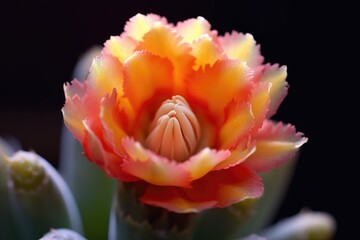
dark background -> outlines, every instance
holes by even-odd
[[[279,1],[227,1],[133,1],[129,3],[110,4],[99,1],[95,3],[86,2],[62,3],[55,1],[32,1],[15,1],[2,6],[0,16],[1,20],[0,95],[0,136],[12,136],[17,138],[26,150],[32,149],[56,165],[58,160],[62,119],[60,110],[64,102],[62,86],[64,82],[71,80],[72,70],[79,56],[90,47],[96,44],[100,45],[112,35],[120,34],[127,19],[138,13],[156,13],[167,17],[170,22],[175,22],[198,16],[204,16],[220,34],[234,30],[252,33],[260,46],[266,62],[288,65],[290,92],[275,118],[287,122],[295,124],[298,130],[304,132],[310,141],[303,147],[294,178],[287,196],[276,219],[296,214],[304,207],[333,214],[338,222],[337,239],[351,239],[355,233],[356,220],[352,220],[357,213],[353,194],[357,193],[355,174],[351,172],[360,157],[351,153],[351,134],[355,129],[349,120],[355,116],[349,111],[351,100],[359,102],[346,88],[352,88],[351,78],[345,76],[349,71],[349,66],[339,66],[349,60],[339,56],[340,52],[352,51],[351,43],[346,39],[351,39],[345,29],[346,24],[340,22],[341,11],[340,6],[327,4],[316,6],[312,3],[305,2]]]

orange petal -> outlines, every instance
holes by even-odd
[[[224,170],[212,172],[200,179],[193,182],[191,188],[167,187],[162,187],[151,185],[148,188],[140,199],[143,202],[152,205],[165,208],[171,211],[181,213],[194,212],[198,212],[205,209],[216,207],[225,207],[249,198],[257,198],[261,196],[263,192],[263,185],[261,179],[256,173],[240,164],[234,167]]]
[[[256,85],[254,89],[250,98],[251,111],[253,115],[255,120],[255,124],[252,130],[252,133],[256,133],[261,126],[267,114],[270,102],[270,94],[271,84],[258,82],[260,83],[258,83],[254,84]]]
[[[144,148],[140,143],[126,137],[123,141],[123,146],[128,156],[128,157],[121,166],[124,171],[131,175],[135,176],[148,182],[155,185],[164,186],[177,186],[188,187],[190,180],[190,176],[189,172],[178,166],[180,165],[176,162],[168,159],[158,155],[151,151]]]
[[[114,89],[112,94],[104,97],[101,102],[101,106],[100,117],[103,130],[104,138],[108,145],[112,147],[114,152],[121,153],[118,151],[123,151],[122,142],[122,138],[129,134],[130,123],[134,121],[134,114],[130,106],[126,104],[126,99],[122,98],[118,101],[116,90]]]
[[[283,100],[286,96],[288,91],[288,85],[286,81],[287,74],[287,70],[286,66],[279,67],[278,63],[274,65],[270,66],[271,65],[266,65],[262,78],[262,81],[267,83],[271,83],[270,96],[271,101],[270,102],[269,110],[267,114],[268,119],[269,118],[275,114],[278,108]]]
[[[131,56],[136,48],[137,42],[131,38],[125,35],[121,36],[113,36],[108,40],[105,42],[103,52],[106,54],[111,55],[117,58],[121,64],[123,64],[127,58]]]
[[[285,125],[280,122],[276,124],[270,121],[265,121],[262,127],[259,131],[256,137],[256,149],[255,153],[250,156],[243,164],[257,171],[267,171],[282,164],[293,157],[302,144],[307,143],[307,138],[303,137],[303,133],[296,132],[295,128],[291,125]]]
[[[207,65],[213,66],[216,61],[222,58],[222,51],[209,35],[208,36],[207,34],[202,36],[192,44],[193,48],[192,49],[192,55],[196,58],[194,67],[194,70],[198,70],[199,68],[203,68]]]
[[[217,151],[212,149],[206,148],[200,152],[193,156],[188,160],[179,166],[186,168],[185,169],[190,173],[191,179],[191,181],[198,179],[202,177],[207,174],[214,169],[215,166],[222,162],[229,157],[231,153],[230,152],[229,150]]]
[[[178,22],[176,26],[176,29],[178,33],[182,36],[184,42],[191,42],[197,39],[203,35],[206,34],[210,34],[211,32],[211,26],[210,24],[205,18],[201,17],[197,17],[195,20],[194,18],[186,20],[182,22]]]
[[[220,129],[219,133],[220,143],[220,149],[228,149],[235,148],[241,142],[243,142],[242,146],[245,148],[249,139],[249,135],[251,131],[255,124],[254,116],[251,110],[251,106],[245,102],[233,102],[233,106],[230,110],[228,118],[225,122]]]
[[[123,159],[117,155],[112,152],[107,150],[102,141],[86,122],[84,120],[84,126],[86,130],[85,136],[82,142],[83,149],[85,154],[89,160],[95,163],[101,168],[103,169],[105,173],[112,177],[116,178],[123,181],[135,181],[139,179],[122,171],[121,166]]]
[[[260,65],[264,59],[260,53],[260,47],[256,43],[252,35],[250,34],[246,34],[240,33],[233,31],[231,34],[227,33],[223,37],[219,37],[219,41],[222,46],[224,51],[228,57],[241,60],[242,61],[247,62],[248,66],[253,67]]]
[[[165,24],[167,23],[167,22],[166,18],[158,16],[159,15],[153,14],[149,14],[145,15],[141,14],[138,14],[133,17],[129,19],[124,28],[125,34],[130,37],[138,41],[142,40],[144,34],[148,32],[152,27],[155,22],[161,22]]]
[[[251,144],[250,146],[247,146],[247,143],[243,143],[245,144],[238,144],[236,148],[235,149],[231,151],[231,155],[223,161],[218,164],[214,169],[215,170],[227,169],[228,168],[233,167],[243,162],[256,151],[256,147],[255,144]]]
[[[173,68],[171,64],[168,60],[144,51],[135,53],[124,63],[124,85],[125,95],[134,107],[134,111],[137,112],[147,100],[151,99],[156,94],[160,92],[168,92],[168,98],[172,97],[173,87]]]
[[[114,57],[106,54],[102,54],[101,56],[94,59],[91,66],[89,75],[88,80],[88,87],[92,89],[99,98],[99,100],[107,94],[111,94],[114,88],[115,88],[117,92],[121,97],[123,94],[123,68],[119,61]]]
[[[138,50],[145,50],[150,52],[161,57],[168,58],[172,63],[174,67],[174,71],[175,89],[179,90],[183,88],[183,79],[189,72],[191,70],[194,63],[194,58],[190,54],[191,49],[189,45],[185,43],[181,43],[181,37],[171,28],[167,25],[160,23],[155,23],[150,31],[144,35],[143,40],[139,45]],[[181,94],[180,92],[177,93]]]
[[[251,71],[244,63],[234,60],[218,60],[212,67],[206,66],[205,69],[200,69],[189,78],[187,90],[190,96],[207,104],[212,115],[221,118],[225,108],[233,99],[239,101],[248,95],[247,92],[249,91],[250,83],[248,76]]]
[[[99,108],[99,104],[96,97],[92,94],[88,92],[87,83],[82,83],[74,79],[70,84],[64,84],[64,89],[66,100],[64,107],[62,109],[64,120],[66,126],[79,141],[82,141],[85,133],[85,129],[82,121],[87,118],[93,118],[93,116],[98,116]]]

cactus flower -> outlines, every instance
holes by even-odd
[[[252,35],[235,32],[219,35],[216,30],[212,30],[208,21],[201,17],[187,20],[176,24],[168,23],[166,18],[151,14],[145,15],[137,14],[126,23],[123,33],[106,41],[100,55],[93,60],[87,80],[82,82],[76,80],[64,85],[66,102],[62,110],[66,126],[83,147],[88,159],[98,165],[106,174],[123,182],[132,182],[142,190],[139,198],[141,202],[180,213],[195,212],[210,208],[225,207],[249,198],[259,198],[263,192],[263,185],[258,173],[270,170],[291,159],[299,148],[308,140],[291,125],[270,120],[287,94],[286,66],[263,64],[264,59]]]

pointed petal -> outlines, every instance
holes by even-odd
[[[262,127],[259,131],[256,137],[256,149],[255,153],[250,156],[243,164],[248,167],[256,171],[267,171],[282,164],[293,157],[297,151],[303,144],[307,142],[307,138],[303,137],[303,133],[296,132],[295,127],[289,124],[286,125],[280,122],[278,123],[274,123],[270,121],[265,121]]]
[[[84,120],[84,126],[86,130],[85,136],[82,142],[83,149],[85,154],[89,160],[95,163],[108,175],[123,181],[135,181],[139,179],[126,173],[121,169],[121,165],[123,158],[117,155],[110,151],[106,150],[103,143],[87,123]]]
[[[194,18],[186,20],[182,22],[178,22],[176,26],[176,29],[178,33],[182,36],[184,42],[191,42],[197,39],[203,35],[206,34],[210,34],[211,32],[211,26],[210,24],[205,18],[201,17],[197,17],[195,20]]]
[[[234,30],[231,34],[227,33],[224,37],[219,37],[219,41],[228,57],[241,60],[242,61],[247,62],[248,66],[252,67],[256,67],[262,63],[264,59],[260,53],[260,47],[256,43],[252,35],[248,34],[239,33]]]
[[[214,169],[215,170],[220,170],[225,169],[236,166],[237,165],[243,162],[256,151],[256,147],[255,144],[249,145],[251,146],[247,146],[244,144],[239,144],[235,149],[231,151],[231,155],[226,159],[218,164]]]
[[[271,101],[270,102],[269,110],[267,114],[267,118],[269,118],[275,114],[278,108],[283,100],[286,96],[288,91],[288,85],[286,81],[287,73],[287,69],[285,65],[279,68],[278,64],[272,65],[272,66],[268,65],[266,66],[262,77],[262,81],[267,83],[271,83],[270,96]]]
[[[144,35],[143,40],[138,47],[138,50],[145,50],[150,52],[161,57],[169,59],[174,67],[174,71],[175,89],[180,89],[184,88],[183,83],[184,78],[189,72],[191,70],[194,63],[194,59],[190,53],[191,49],[188,43],[181,43],[181,37],[169,26],[159,22],[155,23],[150,31]]]
[[[209,35],[208,36],[207,34],[202,36],[197,40],[193,43],[192,54],[196,59],[195,61],[194,70],[198,70],[199,68],[203,68],[207,65],[211,66],[212,67],[216,61],[222,58],[222,51]]]
[[[224,124],[221,127],[219,132],[220,144],[220,149],[230,149],[235,147],[242,142],[242,147],[247,147],[243,144],[247,144],[251,131],[254,126],[255,122],[254,116],[251,111],[251,107],[248,103],[244,102],[235,102],[230,105],[234,106],[230,108],[228,117]]]
[[[227,159],[230,155],[231,154],[229,150],[216,151],[216,150],[206,148],[197,154],[193,156],[188,160],[182,164],[180,166],[185,168],[190,174],[191,178],[191,181],[198,179],[202,177],[207,174],[214,169],[215,166]]]
[[[253,115],[255,120],[255,124],[252,130],[252,133],[256,133],[258,130],[262,125],[268,111],[270,102],[270,94],[271,84],[259,82],[259,83],[255,84],[257,85],[254,89],[250,98],[251,111]]]
[[[134,120],[134,114],[131,105],[126,104],[126,99],[122,98],[119,101],[116,90],[114,89],[111,96],[107,95],[102,99],[101,104],[100,117],[103,130],[104,140],[106,141],[107,145],[111,146],[113,151],[119,154],[123,151],[122,142],[121,142],[124,137],[129,134],[131,122],[135,121]]]
[[[88,93],[87,83],[81,83],[77,80],[73,80],[70,84],[65,84],[64,87],[65,95],[66,99],[65,104],[62,110],[64,121],[65,124],[74,136],[74,137],[80,141],[82,141],[85,133],[85,129],[82,122],[86,118],[92,118],[93,114],[96,116],[99,110],[99,104],[96,97],[93,95]]]
[[[131,175],[135,176],[148,182],[157,185],[161,186],[163,185],[188,187],[190,180],[190,176],[189,172],[178,166],[180,165],[176,162],[168,159],[158,155],[149,150],[145,149],[140,143],[126,137],[123,141],[123,146],[128,156],[121,166],[124,171]]]
[[[125,35],[123,36],[113,36],[108,40],[105,42],[103,52],[105,54],[111,55],[117,58],[121,64],[123,64],[127,58],[131,56],[133,53],[137,45],[137,42],[131,38]]]
[[[123,68],[119,61],[115,57],[108,55],[102,54],[102,55],[94,59],[91,66],[89,76],[87,81],[88,85],[88,88],[91,88],[95,95],[99,96],[99,100],[107,94],[111,94],[114,88],[115,88],[117,92],[121,97],[123,94]]]
[[[182,213],[191,212],[198,212],[205,209],[215,207],[225,207],[231,204],[250,198],[257,198],[261,196],[263,191],[263,187],[261,179],[256,173],[240,164],[232,168],[224,170],[212,172],[200,179],[192,182],[192,188],[165,187],[161,187],[150,185],[140,200],[145,203],[165,208],[171,211]]]
[[[171,64],[168,60],[147,52],[136,52],[124,63],[124,85],[125,95],[134,107],[135,112],[138,112],[139,108],[142,107],[145,102],[150,99],[156,94],[161,92],[166,94],[169,99],[172,95],[173,89],[173,68]]]
[[[144,35],[145,34],[150,30],[155,22],[163,22],[165,25],[167,22],[166,18],[158,16],[159,15],[153,14],[149,14],[145,15],[141,14],[138,14],[133,17],[129,19],[124,28],[125,34],[130,37],[138,41],[141,41]]]
[[[218,60],[212,67],[206,66],[204,70],[201,69],[196,72],[189,78],[187,90],[189,95],[197,100],[201,101],[208,106],[210,113],[221,119],[225,108],[232,100],[240,101],[247,96],[250,88],[249,76],[251,72],[244,63],[234,60]],[[218,94],[220,93],[227,93],[225,94]]]

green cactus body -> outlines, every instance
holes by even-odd
[[[19,239],[37,239],[52,228],[58,228],[60,227],[73,229],[82,233],[82,224],[78,210],[72,195],[64,181],[52,166],[45,160],[36,154],[31,152],[19,151],[13,155],[5,158],[7,165],[5,175],[7,179],[7,183],[6,190],[8,194],[8,201],[6,207],[11,211],[10,214],[15,224],[15,231],[18,235]]]

